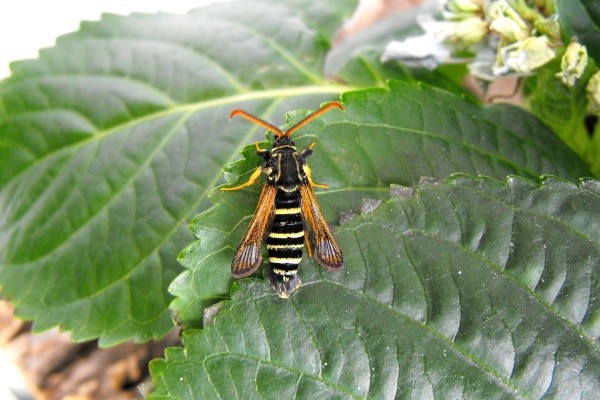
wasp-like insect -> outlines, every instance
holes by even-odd
[[[240,278],[252,274],[260,265],[262,261],[261,248],[264,237],[268,232],[266,243],[269,257],[268,277],[278,296],[286,298],[300,285],[301,281],[297,273],[305,243],[309,256],[313,255],[309,235],[314,243],[314,258],[324,268],[331,271],[340,271],[343,267],[343,258],[342,253],[323,216],[312,188],[329,186],[315,183],[311,178],[311,171],[305,160],[312,152],[315,141],[299,153],[290,137],[295,132],[309,122],[333,108],[344,109],[339,102],[331,102],[302,120],[284,132],[273,125],[242,110],[237,109],[231,112],[230,119],[238,115],[271,131],[275,134],[274,144],[271,150],[262,149],[255,143],[257,154],[264,159],[263,164],[254,171],[246,183],[222,190],[236,190],[252,185],[263,172],[266,176],[266,181],[261,193],[255,212],[234,257],[231,267],[233,277]]]

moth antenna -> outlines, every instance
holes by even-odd
[[[255,116],[250,114],[243,110],[239,109],[234,109],[230,114],[229,118],[231,119],[236,116],[240,116],[248,120],[273,132],[277,137],[281,137],[285,135],[280,129],[273,125]]]
[[[314,119],[327,112],[333,108],[337,108],[343,110],[344,109],[341,103],[335,101],[329,103],[325,106],[311,114],[293,126],[284,133],[283,134],[288,137],[292,135],[296,131]]]

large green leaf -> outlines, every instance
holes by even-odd
[[[183,15],[166,14],[121,16],[105,15],[101,21],[83,23],[80,31],[60,38],[56,47],[42,51],[39,59],[12,64],[12,77],[0,83],[0,287],[2,295],[12,300],[21,316],[33,320],[37,331],[59,324],[78,340],[100,337],[103,346],[129,339],[144,340],[165,334],[173,325],[167,308],[171,298],[166,288],[180,270],[175,256],[191,239],[186,222],[209,205],[207,194],[222,178],[221,168],[238,157],[239,149],[263,133],[235,124],[227,124],[228,113],[237,106],[280,122],[286,110],[317,106],[323,101],[336,98],[348,87],[326,84],[322,72],[331,37],[355,6],[355,1],[320,2],[263,0],[212,5]]]
[[[185,223],[210,205],[208,194],[222,179],[221,169],[237,157],[242,146],[262,137],[262,131],[241,123],[226,123],[230,109],[241,107],[280,124],[286,110],[313,108],[355,86],[381,84],[385,79],[402,75],[397,69],[377,67],[377,79],[364,67],[344,76],[344,84],[331,84],[323,78],[323,66],[332,36],[357,2],[348,0],[333,2],[263,0],[216,5],[182,15],[165,14],[121,16],[105,15],[100,22],[84,23],[80,31],[60,38],[55,48],[44,50],[38,60],[14,63],[12,77],[0,83],[0,294],[15,302],[20,316],[34,320],[37,331],[59,324],[78,340],[99,337],[102,346],[128,339],[144,340],[164,334],[173,325],[166,307],[172,299],[166,289],[180,269],[174,258],[192,239]],[[328,115],[325,122],[343,118],[336,135],[319,135],[317,153],[312,160],[316,178],[335,187],[319,197],[332,222],[340,211],[357,210],[362,197],[385,197],[385,186],[393,181],[411,185],[422,175],[445,177],[456,170],[501,177],[510,172],[531,177],[546,171],[572,179],[587,173],[581,163],[552,138],[546,128],[528,114],[512,107],[479,108],[450,95],[413,84],[395,87],[394,97],[379,116],[376,96],[388,96],[386,91],[371,91],[350,95],[348,113]],[[228,259],[215,266],[216,275],[199,286],[199,294],[178,299],[188,314],[178,311],[185,323],[197,320],[196,310],[229,292]],[[256,199],[244,191],[227,197],[234,211],[216,231],[235,232],[223,245],[231,252]],[[250,158],[227,171],[238,176],[257,164]],[[197,281],[189,282],[184,274],[173,287],[194,292]],[[316,121],[298,140],[304,146],[320,125]],[[373,59],[355,55],[343,67]],[[406,142],[392,134],[398,126],[405,127]],[[203,284],[215,282],[215,291],[205,294]],[[204,240],[202,245],[216,245],[218,240]],[[210,258],[216,253],[209,251],[198,256]]]
[[[325,272],[312,261],[302,267],[303,286],[288,300],[279,299],[264,280],[242,279],[235,287],[232,299],[204,330],[187,330],[183,335],[184,348],[168,349],[165,360],[157,360],[150,364],[156,387],[152,399],[216,398],[239,399],[328,398],[440,398],[501,399],[566,398],[593,399],[600,391],[600,183],[589,179],[580,186],[550,177],[541,186],[519,178],[510,178],[507,183],[459,176],[445,183],[421,186],[409,197],[410,190],[392,189],[406,195],[385,201],[373,211],[342,224],[336,234],[345,253],[346,267],[343,273]]]
[[[456,171],[502,178],[512,173],[533,179],[546,172],[575,180],[589,174],[582,162],[539,121],[519,108],[507,106],[480,107],[449,93],[423,85],[392,82],[390,89],[372,89],[345,93],[342,98],[346,108],[345,112],[335,111],[304,127],[295,139],[298,146],[303,147],[316,140],[317,144],[309,161],[316,181],[329,184],[331,188],[318,194],[325,213],[334,224],[340,214],[359,211],[363,198],[385,198],[389,185],[395,183],[413,187],[423,176],[444,178]],[[255,208],[260,184],[253,188],[232,192],[214,191],[211,198],[217,204],[193,220],[190,225],[199,240],[189,245],[180,255],[180,262],[188,269],[174,281],[170,290],[177,297],[172,304],[177,320],[185,326],[200,326],[204,308],[217,300],[228,297],[231,285],[230,266],[234,251]],[[243,175],[255,169],[262,160],[255,154],[254,145],[249,145],[244,152],[246,158],[228,169],[228,174]],[[249,123],[239,123],[250,129],[254,129]],[[298,120],[302,115],[294,115],[291,120]]]

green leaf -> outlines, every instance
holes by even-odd
[[[569,42],[570,38],[576,36],[579,42],[585,45],[589,55],[593,58],[597,65],[600,65],[600,7],[597,1],[593,0],[556,0],[556,5],[561,26],[567,35],[565,42]]]
[[[393,197],[369,213],[358,216],[335,231],[345,254],[346,268],[342,273],[326,272],[310,261],[302,265],[303,286],[288,300],[279,299],[264,280],[242,279],[235,287],[232,299],[205,329],[184,331],[184,348],[168,349],[165,360],[155,360],[150,364],[156,390],[151,399],[216,398],[238,399],[279,398],[464,398],[469,399],[546,398],[594,398],[600,390],[600,285],[600,183],[590,179],[579,186],[554,178],[546,178],[541,186],[519,178],[510,178],[507,183],[458,175],[446,183],[420,186],[411,198]]]
[[[336,99],[342,92],[374,82],[368,68],[357,69],[338,85],[323,77],[324,64],[335,32],[356,5],[355,1],[266,0],[212,5],[183,15],[162,14],[106,15],[98,22],[85,22],[78,32],[61,37],[54,48],[42,50],[39,59],[14,63],[12,77],[0,82],[0,296],[11,298],[22,318],[33,319],[35,331],[59,325],[77,340],[99,338],[103,347],[129,339],[144,340],[161,336],[173,326],[167,307],[172,299],[166,288],[182,270],[174,258],[193,239],[185,223],[211,205],[207,195],[222,181],[222,171],[239,176],[258,164],[251,157],[228,168],[243,146],[263,137],[261,130],[239,123],[226,123],[232,108],[242,108],[279,124],[287,110],[315,108],[323,101]],[[394,181],[412,185],[422,175],[443,177],[460,170],[500,177],[510,172],[532,177],[543,171],[572,179],[588,173],[579,161],[548,135],[549,131],[527,113],[514,108],[495,107],[485,110],[450,95],[411,83],[394,89],[405,91],[408,97],[390,101],[379,116],[376,93],[386,96],[387,90],[354,93],[356,108],[343,119],[336,136],[320,135],[316,154],[311,161],[317,179],[331,184],[334,189],[320,195],[325,212],[334,223],[341,211],[357,210],[363,197],[385,197],[385,186]],[[216,275],[203,283],[215,284],[215,291],[177,299],[192,313],[229,293],[228,260],[221,260]],[[244,209],[232,201],[236,219],[218,228],[232,236],[220,244],[231,251],[256,200],[245,191],[233,195],[246,195]],[[326,116],[324,125],[316,122],[297,139],[305,146],[316,130],[341,117],[339,113]],[[385,66],[378,85],[390,77],[402,78],[403,71]],[[183,275],[173,287],[195,291]],[[386,139],[399,125],[406,140]],[[358,65],[364,53],[356,53],[349,61]],[[179,313],[186,324],[198,317]],[[192,261],[217,254],[212,249]],[[218,245],[219,240],[203,240],[203,245]]]
[[[33,319],[35,331],[57,326],[72,331],[75,341],[96,338],[105,346],[130,339],[145,340],[162,336],[174,325],[167,308],[172,299],[166,288],[180,271],[175,255],[192,239],[186,223],[210,204],[206,196],[222,178],[222,167],[238,157],[240,147],[263,135],[261,131],[226,122],[231,109],[241,107],[279,122],[286,111],[296,108],[316,108],[323,101],[337,98],[348,86],[330,85],[323,79],[323,66],[332,36],[356,5],[356,1],[321,2],[265,0],[212,5],[183,15],[162,14],[104,15],[100,22],[85,22],[78,32],[61,37],[54,48],[42,50],[39,59],[13,63],[12,77],[0,83],[0,287],[2,295],[11,299],[22,318]]]
[[[300,149],[314,141],[318,144],[309,160],[315,181],[330,184],[330,189],[318,192],[319,200],[329,222],[336,223],[341,213],[358,212],[364,198],[385,198],[390,184],[413,186],[423,177],[445,178],[455,172],[486,175],[501,179],[511,174],[532,178],[544,173],[559,175],[574,180],[590,174],[581,161],[549,130],[530,114],[516,107],[504,106],[480,107],[449,93],[423,85],[391,82],[390,89],[372,89],[345,93],[342,97],[346,110],[332,112],[303,128],[294,139]],[[235,192],[212,191],[211,199],[217,204],[191,221],[190,227],[198,239],[181,252],[179,260],[187,270],[174,281],[169,290],[177,297],[172,305],[177,321],[187,327],[200,326],[203,309],[218,300],[228,297],[232,280],[230,273],[231,260],[256,205],[260,184]],[[226,171],[243,179],[262,162],[251,145],[244,150],[245,159]],[[303,115],[296,115],[292,120],[299,120]],[[253,129],[252,125],[245,123],[246,129]]]

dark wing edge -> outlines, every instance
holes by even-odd
[[[277,189],[273,184],[265,184],[261,193],[255,212],[236,252],[232,262],[231,267],[233,277],[238,278],[246,277],[256,271],[261,264],[262,260],[261,248],[263,239],[273,218],[275,197]]]
[[[343,262],[343,256],[339,245],[335,239],[321,211],[314,193],[310,184],[306,183],[300,185],[301,197],[301,206],[303,217],[308,223],[312,231],[313,240],[315,245],[314,254],[315,260],[325,269],[331,271],[339,271],[344,267]]]

